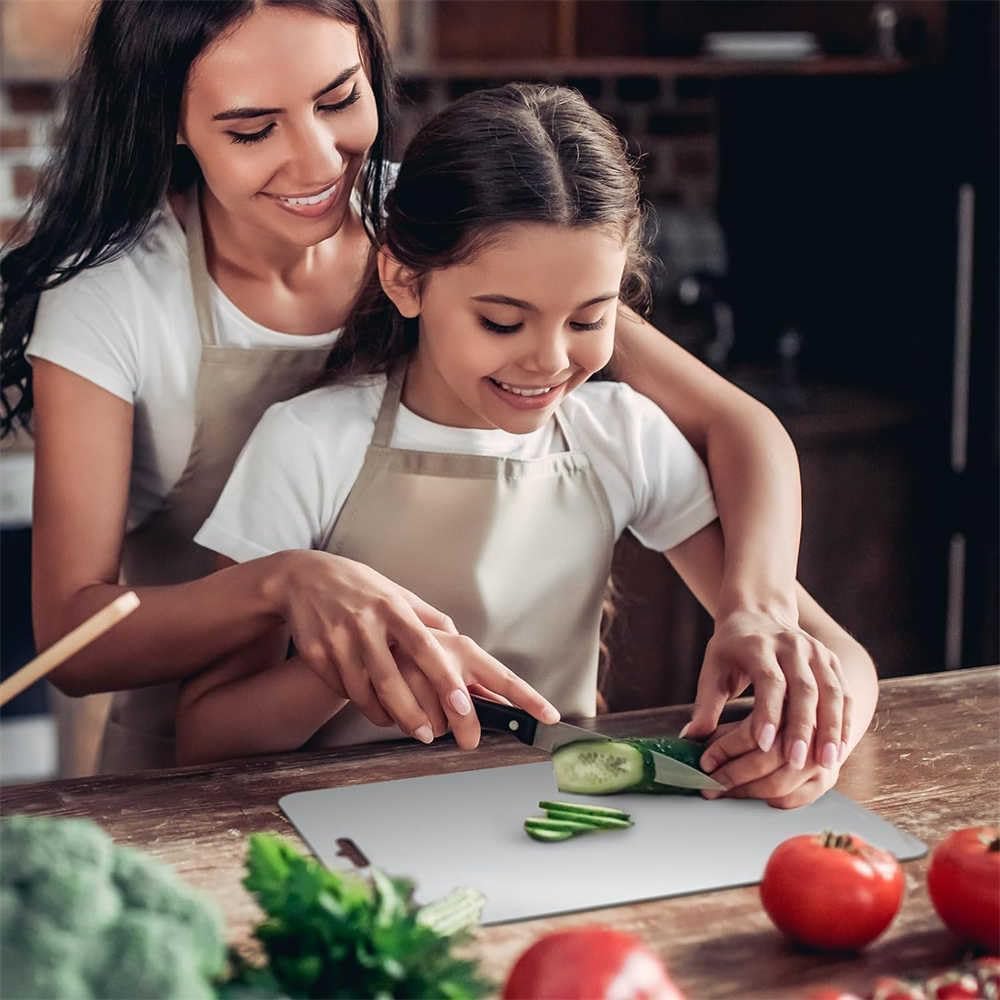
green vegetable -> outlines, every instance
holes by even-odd
[[[580,834],[628,828],[633,825],[629,814],[620,810],[570,803],[543,801],[538,804],[547,811],[545,817],[530,817],[524,821],[524,829],[531,838],[544,842],[561,841]]]
[[[552,756],[558,788],[562,791],[590,795],[599,795],[625,792],[698,794],[694,789],[683,789],[657,782],[652,752],[660,753],[700,770],[699,761],[704,749],[703,743],[678,738],[659,737],[655,738],[633,738],[610,741],[580,741],[559,747]]]
[[[493,986],[480,977],[475,962],[453,955],[453,946],[467,940],[469,927],[478,920],[484,898],[473,890],[459,890],[421,909],[412,901],[413,883],[371,869],[371,878],[331,871],[277,836],[256,833],[250,837],[245,885],[256,897],[267,916],[254,932],[267,956],[268,964],[258,968],[237,957],[235,975],[226,992],[227,997],[275,995],[311,998],[373,998],[438,997],[448,1000],[469,1000],[487,995]]]
[[[106,998],[199,1000],[216,996],[213,981],[226,967],[221,918],[211,903],[183,884],[170,867],[133,849],[116,845],[97,825],[85,820],[17,815],[0,821],[0,997],[72,1000]]]

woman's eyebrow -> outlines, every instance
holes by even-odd
[[[528,302],[504,295],[495,294],[473,296],[473,301],[489,302],[504,305],[508,305],[533,311],[538,311],[537,307]],[[597,296],[582,303],[575,307],[576,310],[581,309],[617,298],[619,294],[618,290]]]
[[[248,119],[284,113],[284,108],[269,108],[237,107],[213,115],[212,121],[222,121]],[[312,100],[316,101],[326,94],[340,86],[361,68],[360,62],[342,72],[335,78],[312,96]]]

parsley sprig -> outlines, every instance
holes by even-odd
[[[454,955],[453,947],[465,941],[481,907],[470,904],[470,892],[462,890],[421,910],[413,901],[413,883],[408,879],[389,877],[373,867],[370,879],[331,871],[284,840],[268,833],[251,835],[244,886],[255,895],[267,917],[254,931],[268,958],[267,966],[258,967],[237,958],[235,974],[224,992],[230,997],[268,994],[293,998],[344,998],[473,1000],[488,995],[493,985],[481,977],[474,961]]]

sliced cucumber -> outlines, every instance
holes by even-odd
[[[526,825],[525,829],[528,835],[534,840],[544,842],[555,842],[568,840],[574,836],[573,831],[560,831],[534,827],[530,827]]]
[[[524,821],[525,829],[539,829],[563,831],[571,833],[579,833],[592,832],[600,828],[591,823],[574,819],[542,817],[530,817]]]
[[[609,807],[595,806],[587,804],[543,800],[538,803],[539,807],[547,811],[572,812],[590,816],[611,818],[623,820],[630,820],[630,814],[622,810]]]
[[[614,817],[585,815],[581,813],[554,809],[549,809],[546,816],[551,819],[583,823],[594,829],[624,829],[634,825],[630,819],[621,819]]]
[[[589,795],[602,795],[623,792],[698,794],[697,790],[676,788],[656,781],[653,752],[660,753],[699,769],[699,761],[704,749],[704,744],[684,739],[661,737],[657,738],[632,738],[613,741],[580,741],[559,747],[553,754],[553,763],[558,787],[561,791]]]

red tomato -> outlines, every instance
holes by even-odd
[[[855,835],[827,833],[795,836],[779,845],[768,859],[760,889],[763,906],[774,924],[789,937],[806,945],[823,950],[857,950],[875,939],[887,928],[898,911],[902,900],[904,881],[901,868],[893,855],[873,846]]]
[[[927,875],[928,890],[938,915],[953,932],[994,952],[1000,945],[1000,828],[987,826],[963,828],[953,832],[936,846],[932,852]]]
[[[520,956],[510,973],[502,994],[503,1000],[625,1000],[684,1000],[682,994],[676,989],[658,958],[637,937],[600,926],[589,926],[551,933],[539,939]]]
[[[969,973],[957,971],[950,971],[928,980],[925,986],[928,1000],[979,1000],[983,995],[980,991],[980,985],[976,976]]]

